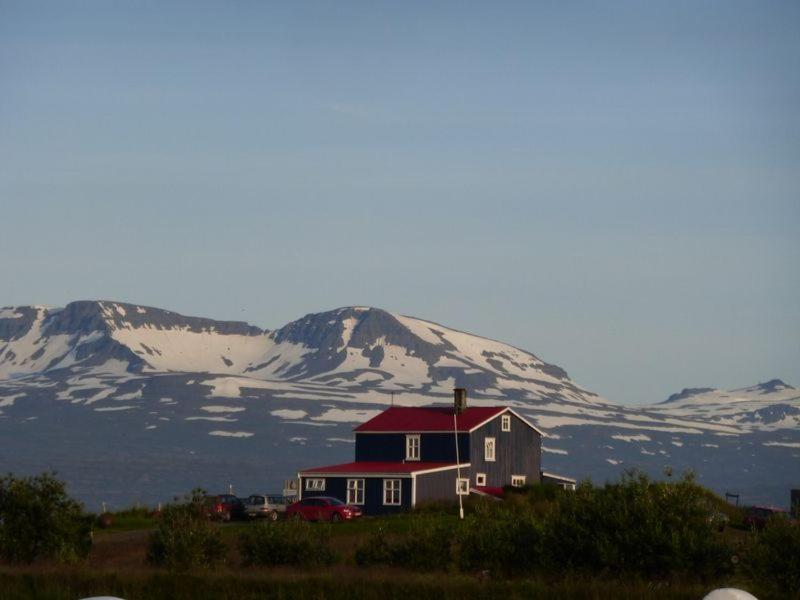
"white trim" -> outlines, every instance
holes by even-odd
[[[416,462],[421,460],[421,434],[405,434],[406,454],[405,461],[412,461]],[[416,440],[416,457],[411,456],[411,450],[415,447],[409,443],[414,440]]]
[[[409,472],[367,472],[353,471],[331,472],[306,472],[301,474],[301,478],[333,478],[337,477],[344,478],[411,478],[420,474],[425,474],[455,469],[459,467],[463,468],[470,467],[472,463],[461,463],[460,465],[454,464],[435,468],[419,468]],[[424,466],[424,463],[420,463],[420,467]]]
[[[456,478],[456,495],[458,496],[469,495],[470,486],[470,482],[469,478]],[[463,486],[463,491],[461,490]]]
[[[383,481],[382,492],[383,490],[382,499],[382,505],[387,506],[402,506],[402,480],[398,478],[384,478]],[[397,491],[397,502],[386,502],[387,495],[387,491],[392,492]],[[387,488],[387,482],[397,482],[398,485],[396,491],[393,485],[391,489]]]
[[[577,480],[564,476],[548,472],[541,471],[541,475],[544,477],[549,477],[549,478],[562,480],[566,482],[573,483],[573,484],[577,483]]]
[[[487,477],[486,473],[476,473],[475,477],[476,481],[475,485],[477,486],[484,487],[486,486],[486,481]],[[482,483],[477,480],[480,478],[484,479]]]
[[[511,432],[511,415],[505,413],[501,415],[501,432]]]
[[[531,428],[538,433],[543,437],[545,437],[545,434],[526,419],[510,407],[506,407],[502,411],[480,423],[468,431],[468,433],[472,433],[489,422],[506,413],[510,413],[517,417],[526,425]]]
[[[416,503],[416,496],[417,488],[416,473],[412,473],[411,482],[411,508],[415,507]]]
[[[484,437],[484,462],[496,462],[497,452],[497,445],[496,438],[492,437]],[[489,445],[491,442],[491,458],[489,455]]]
[[[514,487],[523,487],[526,485],[527,479],[525,475],[511,475],[511,485]],[[515,478],[517,480],[521,480],[519,485],[514,482]]]
[[[348,504],[361,506],[365,504],[365,478],[347,478],[346,483],[346,503]],[[360,482],[361,487],[350,488],[350,481],[355,482]],[[355,493],[355,500],[351,501],[350,496],[351,491]],[[361,502],[357,501],[359,491],[361,494]]]

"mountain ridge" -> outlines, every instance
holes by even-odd
[[[165,493],[181,493],[199,484],[190,475],[201,474],[210,484],[234,470],[246,481],[279,481],[310,461],[347,459],[353,427],[393,403],[412,406],[451,401],[452,387],[467,387],[471,404],[512,406],[544,431],[545,468],[579,477],[612,478],[625,468],[640,468],[658,476],[664,467],[694,469],[713,487],[743,485],[773,502],[778,497],[758,489],[789,485],[800,459],[800,400],[791,386],[776,380],[729,392],[707,388],[688,388],[655,405],[627,406],[614,403],[572,381],[565,370],[519,348],[429,321],[371,307],[355,306],[308,314],[272,331],[240,321],[217,321],[124,302],[78,301],[61,308],[7,307],[0,309],[0,434],[10,442],[0,446],[0,466],[8,470],[62,468],[89,498],[96,498],[108,482],[116,482],[115,498],[164,499]],[[112,453],[98,449],[103,444],[116,448]],[[266,466],[259,456],[270,456]]]

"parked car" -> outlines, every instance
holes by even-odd
[[[290,505],[286,510],[286,514],[287,518],[303,519],[310,521],[329,521],[336,522],[355,519],[362,515],[362,509],[357,506],[348,505],[337,499],[332,497],[317,496],[303,499]]]
[[[220,494],[222,495],[209,496],[205,496],[207,513],[212,519],[216,519],[227,522],[233,519],[241,519],[245,517],[244,505],[241,499],[231,494]]]
[[[285,496],[278,494],[255,494],[250,496],[245,500],[244,505],[245,514],[249,519],[264,518],[274,521],[278,520],[281,514],[285,513],[291,501]]]
[[[745,508],[745,525],[754,529],[763,529],[766,525],[767,521],[772,517],[779,517],[788,518],[788,512],[779,508],[764,506],[753,506]]]

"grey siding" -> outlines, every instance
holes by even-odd
[[[511,475],[524,475],[528,484],[538,483],[540,478],[541,454],[541,436],[513,414],[511,414],[511,432],[501,432],[501,414],[471,434],[470,447],[470,458],[472,479],[470,484],[475,485],[475,474],[484,472],[487,477],[486,485],[490,487],[500,487],[511,484]],[[494,437],[496,444],[496,459],[493,463],[484,460],[484,440],[488,437]]]
[[[416,476],[416,504],[418,505],[423,502],[435,500],[452,499],[457,499],[456,490],[456,485],[457,469],[449,469],[451,470],[442,471],[426,474],[420,474]],[[464,478],[470,478],[470,468],[461,468],[461,476]]]

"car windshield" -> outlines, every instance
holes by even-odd
[[[250,504],[263,504],[265,499],[261,496],[251,496],[248,500],[249,505]]]
[[[341,501],[335,498],[331,498],[329,499],[330,505],[339,506],[341,506],[345,504]]]

